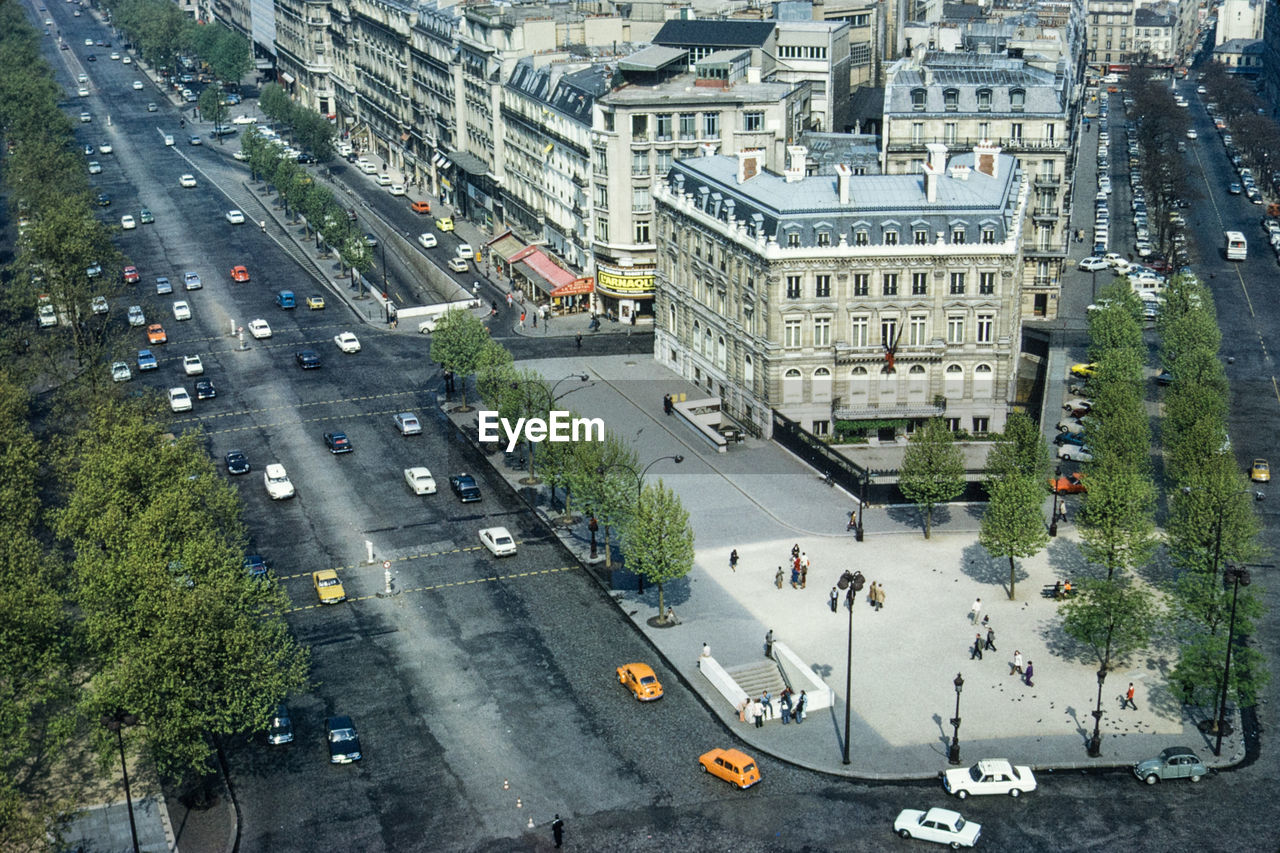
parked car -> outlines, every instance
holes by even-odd
[[[1015,798],[1026,792],[1034,791],[1038,785],[1029,766],[1015,766],[1005,759],[984,759],[965,769],[949,769],[944,772],[943,784],[945,790],[963,800],[969,795],[1006,794]]]
[[[175,412],[190,411],[192,407],[192,401],[187,391],[181,387],[169,388],[168,395],[168,399],[171,410]]]
[[[152,370],[158,368],[158,361],[152,352],[148,349],[140,349],[137,355],[137,362],[139,371]]]
[[[1197,782],[1210,771],[1189,747],[1170,747],[1163,750],[1158,756],[1135,764],[1133,770],[1136,777],[1149,785],[1153,785],[1160,781],[1185,778],[1193,782]]]
[[[1260,458],[1253,460],[1250,469],[1250,479],[1254,482],[1269,482],[1270,478],[1269,463],[1266,459]]]
[[[326,718],[326,733],[331,763],[347,764],[362,759],[362,752],[359,737],[352,720],[345,715]]]
[[[118,361],[111,364],[111,377],[114,382],[121,382],[130,381],[132,377],[132,371],[127,363]]]
[[[1094,458],[1089,447],[1082,445],[1065,444],[1059,449],[1058,458],[1065,460],[1085,463],[1092,462]]]
[[[292,742],[294,738],[292,723],[287,707],[281,702],[276,708],[270,719],[267,734],[268,744],[279,745]]]

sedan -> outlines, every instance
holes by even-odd
[[[287,707],[282,702],[277,707],[270,719],[267,736],[267,742],[272,745],[278,745],[292,742],[294,738],[292,723]]]
[[[200,136],[194,134],[189,136],[189,145],[194,146],[198,146],[202,145],[202,141]]]
[[[418,236],[418,241],[424,249],[428,249],[436,247],[438,244],[437,238],[431,233],[423,233]]]
[[[1198,138],[1197,131],[1193,128],[1186,130],[1186,138],[1189,139],[1194,140]]]
[[[1089,447],[1081,445],[1065,444],[1058,450],[1058,458],[1064,460],[1085,463],[1092,462],[1094,458]]]
[[[307,307],[312,310],[321,310],[325,308],[325,301],[323,296],[315,295],[307,296],[306,303]]]
[[[158,361],[152,352],[148,349],[138,350],[137,361],[139,371],[152,370],[158,368]]]
[[[245,218],[243,212],[237,209],[231,209],[225,213],[226,221],[231,224],[244,224]]]
[[[192,410],[192,402],[190,396],[184,388],[181,387],[169,388],[168,395],[168,399],[171,410],[175,412],[188,411]]]
[[[1269,482],[1270,478],[1269,463],[1266,459],[1254,459],[1251,465],[1250,472],[1250,479],[1254,482]]]
[[[234,449],[227,452],[225,459],[225,463],[229,474],[236,475],[246,474],[250,472],[251,467],[246,455],[242,450]]]
[[[377,237],[371,233],[365,233],[363,238],[366,246],[370,248],[376,248],[379,244]]]
[[[167,342],[167,334],[160,323],[148,325],[147,332],[148,342],[152,344],[161,344]]]
[[[167,277],[162,276],[156,278],[156,289],[157,295],[167,295],[172,293],[172,285]]]
[[[338,348],[344,353],[358,353],[361,349],[361,345],[356,335],[348,330],[335,336],[334,341]]]
[[[248,324],[249,331],[252,337],[256,339],[263,339],[272,337],[272,332],[267,321],[260,319],[255,319]]]
[[[388,186],[392,185],[392,179],[389,175],[384,173],[385,174],[378,174],[375,179],[375,183],[380,186]]]
[[[109,313],[109,304],[107,299],[103,296],[94,296],[91,301],[91,308],[93,315]]]
[[[231,123],[235,125],[243,125],[256,124],[258,118],[242,114],[232,119]]]
[[[436,494],[437,486],[432,474],[428,468],[419,466],[404,469],[404,477],[405,481],[415,495]]]
[[[406,196],[406,188],[404,184],[400,183],[394,183],[387,188],[388,192],[393,196]]]
[[[409,412],[404,412],[394,415],[394,421],[396,427],[402,436],[416,435],[421,434],[422,430],[421,424],[416,414]]]
[[[961,847],[973,847],[980,836],[981,825],[966,820],[959,814],[950,810],[938,808],[931,808],[927,812],[913,809],[903,809],[894,821],[894,831],[903,838],[915,838],[950,845],[953,849]]]
[[[1037,784],[1029,766],[1015,766],[1005,759],[984,759],[966,769],[951,769],[944,771],[943,778],[944,789],[963,800],[969,795],[1004,794],[1017,798],[1021,793],[1035,791]]]
[[[465,473],[449,477],[451,488],[460,501],[464,503],[481,501],[482,496],[473,476]]]
[[[101,164],[97,161],[90,161],[88,164],[88,173],[92,175],[102,173],[102,169]]]
[[[1096,363],[1075,363],[1070,368],[1071,375],[1081,377],[1091,377],[1096,371],[1097,367]]]
[[[132,230],[136,229],[137,225],[135,218],[131,215],[123,215],[121,218],[120,223],[122,230]]]
[[[250,281],[250,273],[244,265],[237,265],[230,269],[230,276],[234,282],[242,283]]]
[[[741,789],[745,789],[759,782],[761,777],[757,765],[753,758],[736,749],[721,749],[717,748],[705,753],[699,757],[699,762],[703,770],[731,783]]]
[[[202,362],[198,355],[192,355],[183,357],[183,367],[187,376],[194,376],[203,374],[204,370]]]
[[[264,474],[264,484],[270,497],[274,500],[286,499],[294,497],[295,491],[284,466],[277,463],[267,464]]]
[[[1157,757],[1140,762],[1134,765],[1133,769],[1135,776],[1149,785],[1153,785],[1163,780],[1186,778],[1193,782],[1197,782],[1209,772],[1206,767],[1192,750],[1186,747],[1170,747],[1163,750]]]
[[[181,321],[190,320],[192,315],[190,305],[184,301],[180,300],[174,302],[172,308],[175,320]]]
[[[454,224],[452,219],[448,217],[443,217],[435,220],[436,229],[442,232],[451,232],[455,230]]]
[[[146,324],[145,315],[141,306],[133,305],[128,308],[127,316],[128,322],[130,326],[142,326]]]
[[[324,442],[326,446],[332,454],[336,454],[352,452],[355,448],[344,432],[329,432],[324,434]]]
[[[158,108],[157,104],[153,102],[149,102],[147,106],[147,112],[157,112]]]
[[[179,183],[182,188],[195,188],[197,185],[195,177],[190,173],[181,175]]]
[[[466,243],[461,243],[456,248],[456,257],[463,259],[471,259],[474,254],[473,250],[470,244]]]
[[[516,543],[506,527],[497,527],[487,528],[479,530],[479,537],[482,544],[496,557],[516,555],[517,549]]]
[[[195,395],[197,400],[214,399],[217,394],[216,389],[212,381],[206,379],[195,382]]]
[[[111,366],[111,377],[114,382],[122,382],[131,380],[132,376],[132,372],[128,364],[124,362],[114,362]]]
[[[312,572],[313,586],[321,604],[335,604],[346,600],[345,590],[335,570],[329,569]]]
[[[98,149],[99,153],[104,155],[113,153],[113,148],[110,143],[103,142],[99,144]]]
[[[647,664],[636,662],[616,668],[616,674],[620,683],[629,689],[638,701],[652,701],[663,697],[663,689],[652,668]]]
[[[455,272],[464,273],[469,271],[469,266],[467,261],[463,259],[454,257],[450,259],[448,263],[449,269]]]
[[[1108,268],[1107,262],[1101,258],[1095,256],[1091,256],[1083,259],[1079,262],[1078,266],[1079,270],[1090,271],[1104,270]]]
[[[187,291],[202,289],[202,281],[199,275],[193,271],[184,272],[184,286]]]
[[[96,204],[101,207],[106,207],[111,205],[111,200],[108,194],[104,193],[99,193],[96,197]]]
[[[1240,183],[1236,182],[1231,182],[1228,187],[1228,191],[1230,194],[1237,195],[1242,193],[1243,189]]]
[[[122,271],[122,277],[124,282],[128,284],[138,283],[140,280],[140,275],[135,265],[126,265]]]
[[[100,263],[95,262],[95,263],[86,268],[86,273],[87,277],[92,278],[99,277],[102,273],[102,267]]]
[[[143,90],[144,86],[141,80],[134,80],[132,86],[133,89],[139,91]]]
[[[312,350],[304,350],[295,353],[295,360],[300,367],[305,370],[321,368],[321,361],[318,353]]]
[[[349,763],[360,760],[362,756],[361,748],[358,734],[351,719],[345,716],[338,716],[326,718],[326,730],[331,763]]]

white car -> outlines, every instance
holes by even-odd
[[[468,260],[474,256],[474,252],[470,244],[466,243],[460,243],[456,249],[456,256],[461,259]]]
[[[192,355],[183,357],[183,365],[186,375],[191,376],[200,375],[204,373],[202,361],[198,355]]]
[[[437,238],[432,233],[423,233],[418,236],[418,241],[424,249],[428,249],[436,247],[438,244]]]
[[[106,142],[99,143],[98,149],[99,153],[104,155],[113,153],[113,148],[111,144]]]
[[[394,183],[387,188],[389,193],[393,196],[402,196],[406,195],[406,189],[404,184],[400,183]]]
[[[334,341],[340,350],[345,353],[355,353],[360,351],[361,346],[356,335],[350,331],[346,331],[335,336]]]
[[[109,303],[105,297],[100,295],[92,298],[91,303],[91,309],[93,314],[105,314],[109,312]]]
[[[137,226],[135,218],[131,215],[123,215],[120,222],[122,230],[134,230]]]
[[[449,269],[455,272],[464,273],[469,270],[468,262],[464,259],[455,257],[450,259],[448,263]]]
[[[1029,766],[1015,766],[1005,759],[985,759],[979,761],[971,767],[945,770],[943,779],[944,789],[963,801],[968,795],[1006,794],[1015,798],[1036,789],[1037,784]]]
[[[1197,131],[1193,128],[1186,130],[1186,138],[1189,139],[1194,140],[1198,138]]]
[[[124,55],[121,60],[123,65],[127,65],[132,64],[132,60],[130,56]]]
[[[102,173],[102,169],[101,164],[97,161],[90,161],[88,164],[88,174],[98,174]]]
[[[356,164],[359,169],[362,173],[370,175],[374,174],[377,170],[376,166],[373,163],[366,160],[358,160]]]
[[[256,117],[254,117],[242,114],[232,119],[231,123],[235,125],[245,125],[256,124],[257,120]]]
[[[130,381],[132,377],[132,373],[128,364],[124,362],[114,362],[111,367],[111,375],[113,381],[118,382]]]
[[[404,479],[415,495],[435,494],[437,490],[437,485],[430,471],[425,467],[413,467],[404,469]]]
[[[188,411],[192,409],[192,401],[187,391],[181,387],[169,388],[168,395],[169,404],[173,412]]]
[[[140,327],[146,324],[145,315],[141,306],[133,305],[128,308],[127,317],[130,326]]]
[[[139,91],[143,90],[144,86],[141,80],[135,80],[132,85],[133,89]]]
[[[1066,444],[1059,449],[1058,458],[1069,461],[1084,462],[1082,463],[1092,462],[1094,458],[1091,451],[1088,447]]]
[[[195,188],[197,185],[195,177],[191,174],[187,173],[180,176],[180,186],[184,188]],[[166,144],[173,144],[168,141],[171,137],[166,137]]]
[[[80,97],[88,97],[90,93],[89,88],[82,86],[77,89],[77,95]]]
[[[163,134],[163,142],[165,146],[170,147],[174,146],[174,137],[170,134]]]
[[[192,315],[190,305],[185,301],[180,300],[173,303],[172,309],[175,320],[181,321],[190,320]]]
[[[378,174],[375,179],[376,184],[380,186],[388,186],[392,184],[392,180],[390,176],[384,173],[385,174]]]
[[[58,325],[58,318],[55,310],[52,305],[46,305],[39,306],[38,313],[38,322],[40,328],[51,328]]]
[[[507,529],[502,526],[482,529],[479,532],[480,542],[495,556],[510,556],[515,554],[517,550],[515,541]]]
[[[291,498],[295,495],[295,491],[284,467],[277,463],[267,464],[264,474],[264,483],[270,497],[274,500]]]
[[[965,820],[959,813],[946,809],[932,808],[927,811],[903,809],[894,821],[894,831],[903,838],[916,838],[950,845],[954,849],[961,847],[973,847],[980,836],[981,825]]]
[[[245,218],[243,212],[237,209],[230,209],[225,215],[226,221],[231,224],[244,224]]]
[[[1108,265],[1106,261],[1099,257],[1093,256],[1082,259],[1078,265],[1078,269],[1086,271],[1095,271],[1108,269]]]
[[[421,423],[415,413],[407,412],[403,412],[394,415],[394,421],[398,430],[402,436],[417,435],[422,433]]]
[[[267,322],[262,319],[255,319],[248,324],[249,331],[252,337],[256,339],[271,338],[272,332]]]

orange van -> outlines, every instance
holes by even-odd
[[[411,210],[418,214],[429,214],[431,211],[430,203],[426,201],[413,201],[411,204]]]

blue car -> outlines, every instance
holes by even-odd
[[[138,351],[137,359],[138,369],[141,371],[146,370],[157,369],[158,365],[157,359],[149,349],[143,349]]]

